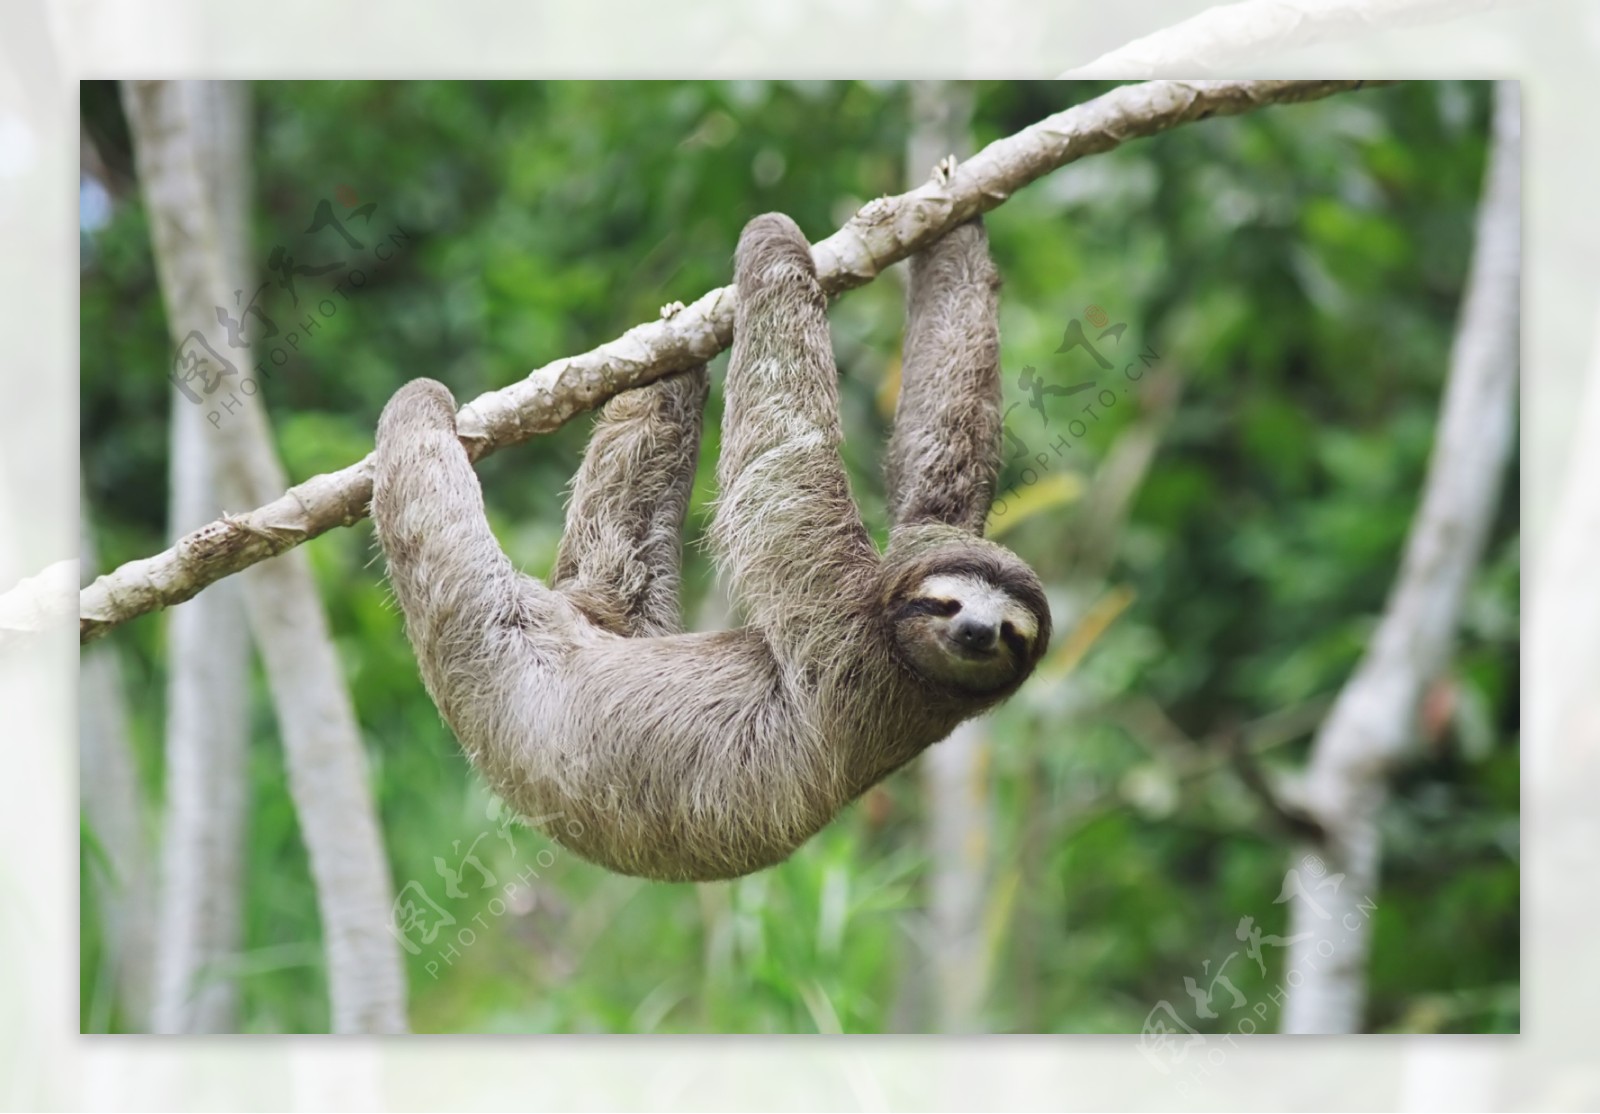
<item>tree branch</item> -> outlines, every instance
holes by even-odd
[[[1241,783],[1255,796],[1275,826],[1292,838],[1319,845],[1326,841],[1327,835],[1322,825],[1313,814],[1287,797],[1274,786],[1240,733],[1230,732],[1225,734],[1222,741],[1230,764]]]
[[[1012,136],[995,141],[957,168],[947,184],[931,181],[908,193],[869,202],[841,229],[812,248],[820,282],[831,295],[870,282],[887,267],[911,255],[963,221],[999,206],[1020,188],[1077,159],[1113,149],[1124,142],[1212,116],[1240,114],[1269,104],[1311,101],[1374,83],[1344,80],[1233,80],[1196,82],[1158,81],[1124,86],[1045,119]],[[80,593],[80,642],[88,642],[129,619],[188,600],[208,585],[366,515],[371,492],[370,457],[338,471],[313,477],[256,511],[226,516],[180,539],[170,550],[128,563],[100,577]],[[712,358],[732,342],[733,290],[722,286],[667,318],[632,328],[621,337],[587,353],[549,363],[517,383],[479,397],[460,411],[460,435],[473,459],[551,431],[616,394]]]

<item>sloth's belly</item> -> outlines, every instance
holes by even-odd
[[[582,857],[617,872],[668,881],[708,881],[740,876],[781,862],[832,819],[842,801],[819,804],[818,798],[798,794],[785,769],[776,765],[768,772],[701,773],[699,777],[675,778],[656,768],[621,781],[599,779],[589,784],[542,785],[520,803],[526,818],[553,840]]]
[[[571,851],[614,871],[662,880],[712,880],[739,876],[780,862],[825,825],[852,795],[840,758],[850,739],[824,731],[786,690],[782,674],[762,639],[747,630],[649,639],[602,639],[581,648],[565,666],[549,700],[531,712],[511,783],[498,787],[531,824]]]
[[[783,836],[745,824],[703,823],[667,832],[648,819],[630,836],[626,830],[631,825],[609,829],[552,821],[541,827],[547,835],[579,856],[615,872],[662,881],[714,881],[734,878],[772,866],[785,860],[821,826],[804,835],[789,832]]]

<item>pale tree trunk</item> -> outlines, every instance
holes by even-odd
[[[1399,575],[1368,650],[1316,736],[1300,802],[1328,833],[1327,846],[1298,850],[1282,892],[1292,909],[1282,1028],[1285,1032],[1330,1034],[1359,1031],[1363,1025],[1372,916],[1378,899],[1380,855],[1379,816],[1387,795],[1389,772],[1414,739],[1417,711],[1425,687],[1446,668],[1464,594],[1482,553],[1511,450],[1517,369],[1520,277],[1520,107],[1515,82],[1496,86],[1491,144],[1471,266],[1459,318],[1436,439],[1417,515],[1410,530]]]
[[[243,579],[246,611],[264,663],[284,743],[290,790],[310,859],[322,924],[335,1032],[392,1032],[405,1030],[404,975],[398,942],[389,931],[393,895],[358,727],[307,559],[299,550],[262,564]],[[194,138],[203,99],[189,83],[152,82],[125,85],[124,95],[171,334],[176,345],[195,330],[218,353],[229,351],[227,335],[216,319],[214,307],[233,303],[216,208],[209,196]],[[238,396],[238,405],[222,413],[217,444],[225,499],[235,507],[256,505],[286,488],[286,476],[273,445],[257,382],[246,369],[222,388]],[[224,203],[222,217],[239,211]]]
[[[990,887],[993,844],[989,773],[990,745],[987,719],[981,718],[961,724],[951,736],[928,750],[919,763],[926,803],[930,898],[929,948],[934,962],[934,1008],[937,1032],[953,1033],[980,1031],[989,975],[989,949],[983,928]]]
[[[168,629],[166,760],[159,915],[150,1029],[158,1033],[211,1033],[237,1030],[237,985],[230,970],[240,946],[242,927],[244,838],[248,805],[249,659],[242,584],[226,584],[216,599],[196,599],[197,608],[175,610]],[[196,529],[226,510],[219,480],[222,448],[202,409],[174,390],[171,409],[170,526],[175,539]],[[230,289],[244,284],[242,212],[248,111],[241,86],[226,90],[189,90],[206,106],[197,140],[207,147],[214,172],[213,195],[230,197],[230,219],[221,222]]]
[[[100,919],[108,982],[115,990],[121,1014],[138,1027],[148,1024],[151,1009],[156,885],[151,843],[127,721],[125,695],[116,645],[83,647],[80,657],[79,708],[80,804],[83,824],[98,846],[93,865],[87,867]],[[95,574],[96,562],[86,499],[82,501],[80,536],[80,570],[85,583]]]
[[[929,857],[929,916],[927,944],[934,968],[933,1007],[938,1032],[972,1032],[983,1028],[982,1012],[988,984],[988,950],[983,919],[988,903],[993,833],[990,804],[989,741],[986,719],[963,723],[951,736],[927,750],[918,765],[924,793]],[[910,87],[911,126],[907,150],[907,185],[913,190],[929,178],[936,164],[950,154],[963,159],[971,152],[972,86],[953,82],[911,82]]]

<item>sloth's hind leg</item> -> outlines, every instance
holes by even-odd
[[[809,668],[841,650],[841,609],[856,601],[877,568],[877,556],[852,497],[839,447],[842,441],[836,369],[823,296],[807,238],[789,217],[774,213],[752,218],[741,234],[734,263],[737,292],[734,341],[727,372],[718,477],[720,492],[711,535],[721,565],[752,626],[760,629],[782,659]]]
[[[615,396],[604,406],[574,481],[552,584],[597,625],[626,636],[664,635],[680,632],[679,588],[683,525],[695,474],[709,379],[704,364]]]

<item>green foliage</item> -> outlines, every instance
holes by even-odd
[[[1485,86],[1411,83],[1190,126],[1079,162],[1021,193],[987,217],[1001,274],[1008,425],[1056,473],[1090,484],[1124,438],[1159,410],[1158,385],[1182,382],[1182,395],[1110,551],[1104,584],[1085,577],[1080,546],[1095,500],[1076,496],[1021,518],[1005,535],[1044,575],[1064,616],[1080,614],[1108,583],[1133,594],[1070,674],[1039,680],[992,719],[993,979],[981,1022],[1000,1031],[1137,1031],[1150,1011],[1239,952],[1239,919],[1282,934],[1288,848],[1217,754],[1227,732],[1336,692],[1360,655],[1393,577],[1426,465],[1468,254],[1484,154]],[[339,304],[266,388],[281,451],[295,481],[347,464],[367,451],[381,404],[410,377],[436,376],[466,400],[726,282],[738,229],[754,213],[780,208],[820,239],[867,199],[902,188],[906,93],[901,83],[313,83],[257,84],[253,260],[262,272],[275,245],[317,263],[331,240],[304,236],[317,202],[351,192],[377,208],[351,231],[408,235],[345,301],[329,276],[300,278],[300,306],[274,285],[262,298],[285,331],[329,297]],[[895,776],[779,868],[728,885],[669,887],[606,875],[526,829],[506,831],[422,689],[366,523],[308,546],[365,737],[395,881],[442,893],[442,874],[471,849],[497,884],[468,869],[446,910],[474,941],[408,957],[412,1024],[421,1031],[888,1031],[930,1024],[926,811],[915,770]],[[1518,1023],[1518,520],[1514,479],[1472,594],[1449,682],[1455,700],[1397,782],[1371,967],[1371,1026],[1385,1030],[1516,1030]],[[136,194],[82,240],[82,432],[84,476],[105,567],[165,546],[169,342]],[[317,910],[265,691],[254,700],[245,953],[235,971],[250,1031],[319,1031],[329,1022]],[[902,285],[890,275],[837,301],[832,314],[852,482],[875,530],[884,527],[878,463],[887,428],[875,396],[899,357]],[[548,570],[587,425],[579,423],[486,461],[480,470],[494,525],[514,559],[536,574]],[[1058,388],[1088,379],[1085,353],[1056,354],[1065,325],[1095,304],[1129,329],[1107,347],[1119,369],[1148,345],[1160,359],[1090,422],[1081,396],[1048,398],[1041,416],[1017,382],[1024,366]],[[144,790],[160,799],[164,615],[118,630]],[[1099,83],[985,83],[978,88],[975,137],[984,143],[1101,91]],[[686,556],[686,612],[700,613],[713,580],[702,546],[721,408],[719,359]],[[135,1027],[111,1002],[91,892],[85,887],[82,974],[85,1027]],[[1250,1000],[1269,1000],[1283,953],[1265,948],[1266,972],[1240,953],[1226,969]],[[1262,762],[1285,771],[1304,761],[1306,728],[1274,740]],[[117,136],[116,100],[84,96],[94,135]],[[1011,460],[1005,486],[1026,492],[1030,460]],[[100,869],[89,817],[82,869]]]

